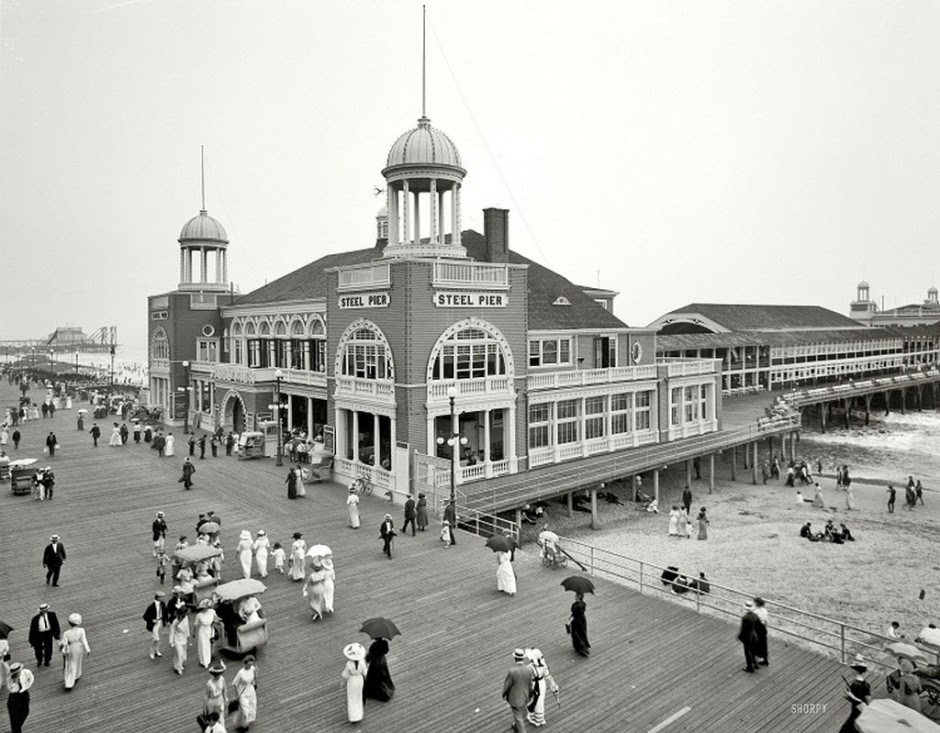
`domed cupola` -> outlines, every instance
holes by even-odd
[[[229,241],[224,227],[214,218],[208,215],[205,204],[204,166],[203,164],[202,189],[202,208],[197,216],[190,219],[183,227],[178,241],[180,245],[180,280],[178,289],[182,291],[225,291],[229,289],[227,266],[227,248]],[[214,277],[210,277],[210,257],[214,265]],[[194,258],[198,268],[198,280],[194,262]]]
[[[466,257],[466,251],[460,241],[461,218],[460,203],[460,187],[466,171],[461,165],[460,155],[455,145],[445,133],[433,127],[427,117],[422,116],[418,121],[417,127],[401,135],[390,148],[386,167],[381,171],[387,183],[388,229],[388,243],[383,252],[385,257]],[[422,237],[422,214],[424,210],[428,229],[425,240]],[[449,242],[446,231],[450,228]]]

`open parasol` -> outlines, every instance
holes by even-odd
[[[512,538],[501,535],[494,535],[486,541],[485,546],[495,552],[511,552],[514,548],[515,544]]]
[[[570,591],[581,594],[588,593],[595,594],[595,588],[594,584],[589,578],[582,576],[570,576],[562,581],[561,585],[566,591]]]
[[[897,731],[907,731],[911,733],[940,733],[940,726],[918,712],[891,699],[877,699],[866,706],[862,713],[855,721],[856,729],[862,733],[897,733]]]
[[[324,544],[315,544],[307,549],[306,556],[310,558],[324,557],[332,555],[332,550]]]
[[[366,633],[373,639],[381,638],[390,639],[397,635],[401,634],[396,625],[391,620],[380,617],[372,618],[365,621],[360,629],[360,633]]]
[[[172,556],[180,560],[185,563],[197,563],[213,557],[222,555],[222,549],[206,545],[194,545],[173,552]]]
[[[205,522],[198,527],[198,532],[204,534],[209,534],[209,535],[217,533],[220,529],[220,525],[215,522]]]
[[[80,408],[77,412],[79,413],[77,414],[84,414],[88,413],[88,409],[84,408]]]
[[[5,638],[13,631],[13,627],[9,625],[4,622],[0,621],[0,638]]]
[[[239,579],[221,584],[214,589],[212,594],[220,600],[225,601],[236,600],[247,596],[261,593],[266,590],[266,586],[258,580],[250,579]]]
[[[554,543],[558,543],[560,538],[558,534],[554,532],[548,530],[544,530],[538,534],[538,543],[543,544],[543,545],[547,542]]]
[[[911,644],[903,642],[886,643],[885,650],[897,658],[905,658],[916,664],[927,665],[929,661],[922,650]]]

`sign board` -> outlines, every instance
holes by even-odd
[[[433,296],[434,306],[443,307],[502,308],[508,306],[508,294],[504,293],[484,292],[472,292],[460,291],[456,292],[434,291]]]
[[[335,430],[333,426],[325,425],[323,429],[324,448],[326,452],[335,455]]]
[[[338,300],[339,309],[381,308],[389,307],[390,301],[390,297],[387,291],[381,292],[374,292],[344,295],[340,296]]]

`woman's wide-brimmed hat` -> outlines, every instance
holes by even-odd
[[[263,530],[259,530],[257,533],[258,536],[264,536],[266,535],[266,531],[262,529]]]
[[[83,620],[81,615],[77,613],[73,613],[68,616],[68,622],[72,625],[81,625]]]
[[[224,673],[226,669],[225,662],[219,661],[209,668],[208,672],[213,675],[220,675]]]
[[[198,603],[198,608],[202,609],[211,608],[213,604],[211,598],[204,598]]]
[[[364,646],[356,641],[347,645],[343,649],[343,653],[346,658],[355,661],[360,661],[364,660],[366,654],[366,650]]]
[[[296,532],[294,533],[293,534],[293,539],[299,539],[303,537],[303,533],[301,532]]]
[[[241,531],[240,535],[240,539],[252,539],[252,535],[250,531],[246,529]]]
[[[348,490],[351,493],[356,493],[356,491],[357,491],[355,486],[350,486]]]

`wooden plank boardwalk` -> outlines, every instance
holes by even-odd
[[[153,575],[149,529],[155,510],[165,510],[171,537],[192,535],[197,514],[212,509],[222,516],[227,579],[235,577],[234,549],[240,529],[263,529],[286,545],[293,531],[303,531],[308,543],[323,542],[334,548],[337,574],[336,614],[322,622],[312,623],[299,585],[284,576],[269,576],[263,600],[271,641],[261,652],[257,733],[324,731],[508,731],[511,716],[499,693],[514,647],[539,646],[561,688],[561,710],[549,699],[548,729],[558,731],[648,731],[684,708],[690,708],[662,731],[821,731],[837,729],[847,713],[839,674],[849,672],[835,661],[780,642],[772,643],[772,666],[752,676],[741,672],[743,659],[732,625],[600,579],[597,596],[587,598],[592,657],[575,656],[563,628],[573,598],[558,587],[564,574],[541,567],[533,547],[517,553],[518,595],[510,598],[495,591],[495,560],[481,539],[461,533],[456,546],[443,551],[434,532],[398,538],[393,562],[381,556],[378,525],[389,504],[377,496],[363,499],[363,529],[345,528],[345,488],[335,485],[311,486],[305,499],[287,501],[283,473],[269,461],[239,462],[233,458],[197,460],[194,491],[183,491],[177,480],[184,450],[162,461],[146,445],[92,449],[90,436],[75,431],[75,410],[25,424],[19,455],[42,458],[41,443],[50,429],[55,429],[63,448],[50,460],[58,477],[55,500],[41,503],[0,491],[0,618],[16,627],[11,637],[13,657],[36,669],[26,640],[29,621],[39,603],[47,600],[62,620],[72,611],[83,613],[91,650],[80,685],[67,694],[56,666],[38,671],[26,731],[69,733],[194,731],[207,675],[198,667],[193,647],[185,676],[174,675],[168,656],[152,663],[141,615],[159,585]],[[358,630],[362,620],[375,614],[394,618],[404,634],[393,641],[389,664],[398,692],[391,703],[368,702],[364,723],[346,723],[341,650],[348,641],[368,641]],[[39,558],[51,532],[60,533],[69,553],[59,588],[46,587]],[[14,404],[13,389],[0,385],[0,405]],[[804,714],[791,707],[812,704],[828,707]],[[237,665],[230,661],[226,678],[230,683]],[[391,510],[400,523],[401,509]]]

